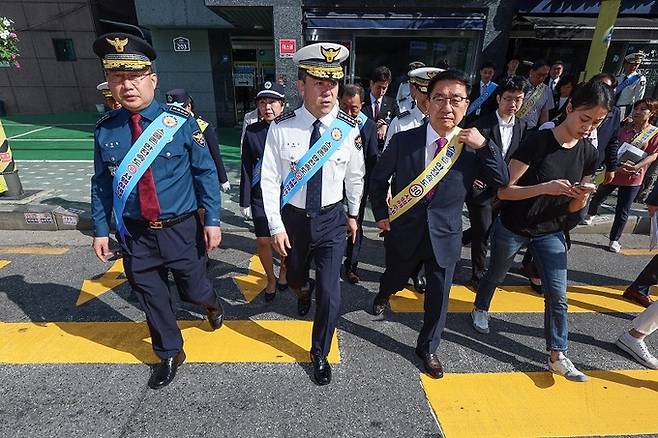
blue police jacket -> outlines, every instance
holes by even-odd
[[[166,219],[193,212],[199,207],[205,208],[205,226],[219,226],[221,201],[216,167],[196,121],[190,114],[186,123],[177,131],[172,140],[160,152],[151,165],[161,212],[160,219]],[[94,161],[94,175],[91,181],[91,203],[94,233],[96,237],[104,237],[109,235],[113,201],[112,181],[114,172],[131,147],[130,112],[122,108],[108,113],[98,122],[95,130]],[[154,100],[150,105],[140,112],[142,128],[145,128],[164,111],[172,111],[169,107]],[[127,199],[123,218],[142,220],[137,185]],[[181,115],[181,108],[175,108],[176,114]]]

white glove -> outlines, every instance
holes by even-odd
[[[252,219],[251,209],[250,207],[241,207],[241,213],[245,220],[250,220]]]
[[[221,190],[225,193],[227,193],[230,189],[230,183],[229,181],[225,181],[227,182],[221,184]]]

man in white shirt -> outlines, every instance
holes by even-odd
[[[269,128],[266,140],[261,173],[261,186],[265,211],[274,249],[286,260],[288,285],[298,295],[298,314],[305,315],[310,309],[312,291],[316,290],[316,309],[312,335],[311,358],[316,383],[322,386],[331,382],[331,368],[327,360],[340,310],[340,270],[347,237],[355,240],[360,203],[363,193],[365,168],[362,142],[356,120],[337,108],[338,80],[345,76],[341,65],[349,56],[349,50],[340,44],[328,43],[317,43],[302,48],[292,57],[299,70],[298,86],[304,104],[296,110],[279,116]],[[309,280],[309,267],[312,259],[316,268],[316,281]],[[343,192],[347,198],[347,216],[343,204]]]
[[[554,95],[558,92],[557,88],[557,84],[558,84],[560,80],[564,70],[564,63],[559,60],[555,60],[551,65],[549,73],[549,77],[546,79],[546,83],[551,91]]]
[[[414,106],[415,99],[412,96],[410,80],[408,74],[398,87],[396,98],[400,112],[410,111]],[[409,63],[409,71],[413,70],[418,68],[425,67],[425,63],[418,61],[413,62]]]

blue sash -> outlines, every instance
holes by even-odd
[[[356,119],[359,129],[362,129],[364,125],[367,120],[367,116],[362,112],[360,111],[356,118]]]
[[[258,162],[254,165],[251,183],[251,187],[253,188],[254,187],[259,183],[261,178],[262,158],[257,161]]]
[[[641,75],[637,74],[635,75],[626,77],[626,79],[620,84],[618,86],[615,93],[616,96],[619,96],[624,89],[629,86],[636,82],[636,81],[640,79]]]
[[[118,233],[121,239],[125,241],[125,236],[129,234],[126,228],[122,217],[128,197],[148,168],[167,143],[171,141],[176,133],[188,119],[179,115],[164,111],[146,128],[132,146],[117,168],[113,181],[113,207]]]
[[[495,82],[490,82],[485,88],[478,98],[473,102],[472,102],[467,111],[465,115],[469,115],[475,111],[479,109],[479,108],[495,90],[498,86]]]
[[[340,146],[343,140],[352,128],[350,124],[338,117],[336,117],[331,125],[319,139],[308,150],[290,172],[285,179],[282,187],[281,198],[281,209],[285,206],[299,189],[313,176]]]

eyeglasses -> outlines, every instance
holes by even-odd
[[[118,85],[122,84],[127,80],[134,85],[137,85],[143,81],[147,77],[153,74],[153,72],[148,72],[144,73],[138,73],[116,74],[111,74],[107,76],[108,84],[114,85]]]
[[[502,100],[507,103],[511,103],[514,102],[518,105],[521,105],[523,102],[524,98],[522,97],[513,98],[511,97],[502,97]]]
[[[435,95],[430,97],[430,100],[435,104],[441,106],[445,104],[445,103],[449,103],[451,107],[455,107],[459,106],[463,102],[467,100],[467,97],[459,96],[446,97],[441,95]]]

